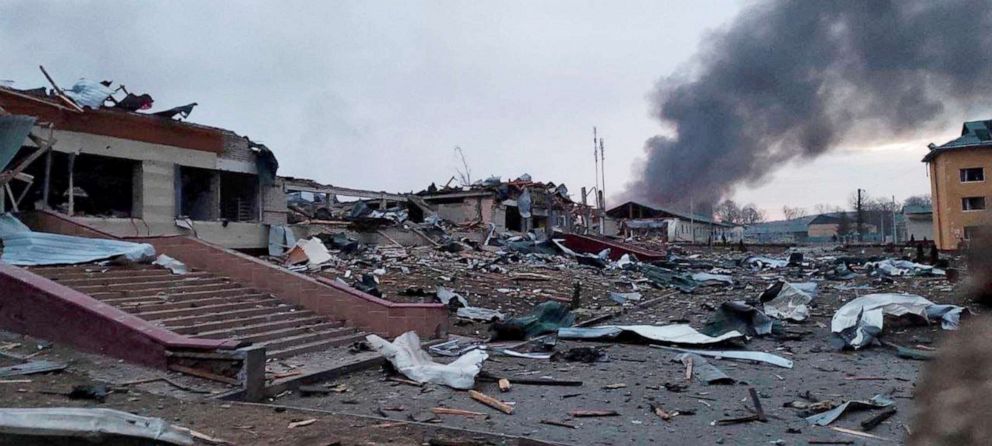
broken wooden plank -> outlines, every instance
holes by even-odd
[[[442,407],[436,407],[431,409],[431,412],[437,415],[453,415],[469,417],[479,417],[486,418],[490,415],[484,413],[452,408]]]
[[[754,405],[758,421],[767,422],[767,417],[765,413],[761,404],[760,399],[756,390],[752,386],[748,391]]]
[[[540,420],[539,422],[542,424],[550,425],[568,428],[575,429],[579,428],[578,427],[574,425],[559,421],[551,420]]]
[[[318,419],[312,418],[304,420],[294,421],[289,423],[287,428],[292,429],[294,428],[307,426],[315,423]]]
[[[387,380],[417,387],[423,387],[423,383],[419,383],[411,380],[395,377],[388,377]]]
[[[617,411],[613,410],[587,410],[577,409],[569,412],[569,415],[576,418],[583,417],[604,417],[617,416],[621,415]]]
[[[869,431],[873,429],[896,413],[898,409],[891,407],[882,412],[867,419],[866,419],[860,423],[861,426],[864,431]]]
[[[888,439],[883,437],[878,436],[864,432],[839,427],[829,426],[829,429],[839,432],[847,434],[864,438],[868,438],[881,440],[888,441]]]
[[[482,403],[507,414],[513,414],[513,407],[503,402],[475,390],[468,390],[469,394],[471,398]]]
[[[25,375],[50,372],[56,371],[60,371],[66,368],[68,364],[41,360],[43,361],[33,361],[21,364],[0,368],[0,378],[4,377]]]
[[[725,419],[723,419],[714,421],[713,424],[718,425],[727,425],[740,424],[749,422],[758,421],[757,415],[750,415],[742,417]]]

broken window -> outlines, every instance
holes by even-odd
[[[980,167],[976,168],[972,168],[960,169],[960,182],[980,182],[984,181],[984,169]]]
[[[218,172],[204,169],[181,166],[178,168],[177,194],[179,199],[177,209],[178,216],[188,217],[193,220],[204,221],[217,220],[220,215],[219,183],[217,179]]]
[[[512,231],[523,231],[522,222],[522,218],[519,212],[519,209],[515,206],[505,206],[505,226],[507,230]]]
[[[977,239],[980,235],[985,234],[990,228],[986,226],[964,226],[964,240],[973,240]]]
[[[967,211],[984,210],[986,207],[986,202],[985,197],[963,197],[962,200],[962,210]]]
[[[48,207],[63,213],[69,214],[70,165],[73,194],[71,215],[125,218],[140,216],[135,208],[137,188],[135,179],[140,169],[140,163],[132,160],[87,154],[72,155],[53,151],[51,155],[48,202]],[[33,177],[33,185],[25,192],[25,198],[21,201],[22,209],[39,208],[44,202],[43,194],[46,160],[44,155],[29,166],[24,172]],[[16,196],[19,190],[13,190]]]
[[[220,207],[221,217],[230,221],[247,222],[257,221],[259,212],[259,200],[258,177],[254,175],[228,172],[220,172]]]

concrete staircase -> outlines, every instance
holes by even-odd
[[[233,339],[249,344],[266,347],[266,357],[279,359],[323,350],[351,343],[364,338],[365,334],[308,310],[288,304],[271,295],[247,288],[224,277],[202,271],[195,271],[182,275],[174,275],[167,269],[154,265],[104,266],[90,264],[77,266],[33,267],[28,270],[179,334],[196,338],[219,339]]]

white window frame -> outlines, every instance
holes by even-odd
[[[986,210],[988,205],[986,197],[982,196],[971,196],[967,197],[961,197],[962,208],[961,208],[963,212],[982,212]],[[975,199],[978,198],[982,199],[982,203],[983,207],[979,209],[967,209],[965,206],[966,200]]]
[[[959,178],[961,183],[981,183],[985,182],[985,171],[984,167],[972,167],[959,169]],[[972,170],[977,170],[981,172],[982,180],[969,180],[961,179],[965,171]]]

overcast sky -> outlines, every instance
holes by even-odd
[[[661,77],[690,69],[699,42],[734,18],[743,3],[736,1],[517,1],[483,2],[470,1],[236,2],[49,2],[0,0],[0,51],[5,61],[0,78],[15,81],[14,87],[29,88],[47,85],[37,66],[42,63],[64,88],[80,77],[124,83],[132,92],[152,94],[156,110],[198,101],[190,121],[231,129],[268,145],[278,155],[281,175],[307,177],[335,185],[393,191],[421,190],[433,181],[443,185],[456,171],[455,145],[463,149],[474,179],[496,174],[505,178],[529,173],[538,180],[567,184],[576,198],[580,186],[594,186],[591,126],[597,125],[606,141],[606,191],[610,194],[629,180],[642,155],[645,139],[666,130],[650,114],[647,97]],[[941,133],[879,147],[848,147],[811,162],[782,166],[765,185],[738,190],[734,199],[755,203],[776,218],[783,205],[811,207],[818,203],[845,204],[852,190],[862,186],[872,195],[905,197],[930,191],[922,158],[928,141],[943,142],[955,136],[961,126],[955,123]]]

